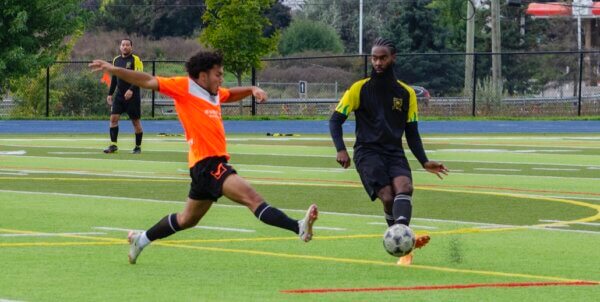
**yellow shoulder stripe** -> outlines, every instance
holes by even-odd
[[[371,78],[367,78],[362,80],[355,82],[344,94],[340,100],[335,110],[340,113],[347,116],[352,112],[358,109],[360,104],[360,93],[362,86]]]
[[[143,64],[141,60],[138,56],[134,55],[132,55],[134,59],[134,69],[135,71],[139,71],[143,72]]]

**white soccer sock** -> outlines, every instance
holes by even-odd
[[[148,238],[146,234],[146,231],[144,231],[140,236],[138,240],[138,246],[142,248],[143,248],[150,244],[151,242]]]

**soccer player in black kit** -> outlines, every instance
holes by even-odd
[[[417,127],[418,113],[416,95],[413,89],[396,78],[393,68],[396,58],[396,48],[389,39],[379,38],[374,41],[371,54],[372,71],[371,77],[355,82],[344,94],[331,117],[329,123],[331,135],[337,151],[337,162],[345,169],[352,163],[343,140],[342,125],[352,111],[356,115],[356,141],[354,147],[354,161],[361,180],[372,201],[378,198],[382,201],[386,221],[389,226],[398,223],[409,226],[412,213],[412,196],[413,190],[411,170],[402,146],[402,137],[405,132],[409,148],[424,169],[442,178],[442,174],[447,175],[448,170],[442,163],[428,160]],[[430,238],[427,234],[416,238],[415,248],[420,248],[427,244]],[[398,264],[407,265],[412,264],[413,254],[411,253],[399,259]]]
[[[135,131],[135,146],[132,153],[137,154],[141,153],[141,146],[143,131],[140,119],[141,117],[141,105],[140,88],[120,79],[113,75],[107,98],[107,103],[111,105],[110,126],[110,134],[111,144],[104,151],[104,153],[114,153],[118,150],[117,143],[119,128],[118,124],[121,114],[126,112],[131,120]],[[120,46],[120,50],[121,54],[113,59],[113,65],[115,66],[137,71],[143,71],[143,64],[139,57],[132,53],[132,41],[129,39],[122,39]]]

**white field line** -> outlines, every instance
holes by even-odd
[[[21,300],[14,300],[4,299],[0,298],[0,302],[25,302]]]
[[[483,161],[461,160],[456,160],[446,159],[442,161],[445,162],[472,163],[497,164],[529,165],[550,166],[559,166],[582,167],[595,170],[600,168],[600,166],[594,166],[579,164],[566,164],[554,163],[532,162],[518,162],[496,161]],[[237,167],[244,167],[244,166],[256,168],[257,167],[266,167],[271,169],[275,168],[292,169],[296,170],[300,167],[294,166],[286,166],[264,165],[255,165],[237,164],[233,161],[230,163]],[[102,158],[85,158],[63,157],[60,159],[69,160],[80,161],[84,160],[89,161],[102,161],[107,160]],[[168,164],[187,164],[187,162],[157,161],[152,161],[153,163]],[[137,163],[149,163],[145,160],[121,159],[119,161]],[[56,157],[46,156],[27,156],[28,158],[49,159],[56,159]],[[509,176],[513,176],[515,175],[493,174],[488,174],[486,175]],[[572,179],[575,177],[559,177],[555,176],[549,178],[568,178]],[[333,156],[318,156],[321,157],[331,157],[332,161],[336,158]],[[550,177],[548,176],[535,176],[538,177]],[[326,169],[333,169],[331,168],[323,168]],[[588,178],[580,178],[583,179],[590,179]],[[479,175],[478,173],[473,175]]]
[[[523,170],[521,169],[511,169],[493,168],[475,168],[472,170],[485,171],[506,171],[519,172]]]
[[[29,169],[25,170],[11,169],[2,169],[6,171],[27,173],[50,174],[62,174],[60,173],[69,174],[82,175],[105,176],[115,176],[137,178],[147,178],[183,180],[188,180],[188,177],[179,177],[157,176],[125,175],[121,174],[99,173],[94,173],[82,171],[59,171],[37,170],[33,170]],[[583,180],[598,179],[600,178],[584,177],[551,176],[546,176],[536,175],[535,177],[541,178],[562,179],[579,179]],[[484,174],[487,176],[499,176],[503,177],[526,176],[530,175],[514,174]],[[479,176],[483,174],[469,173],[458,172],[458,170],[452,170],[456,174]],[[418,170],[414,170],[413,173],[420,173],[429,175],[429,173],[423,169]],[[275,167],[277,166],[259,165],[253,165],[251,166],[268,167]],[[287,168],[293,168],[297,169],[299,167],[284,166]],[[330,184],[327,186],[342,186],[340,185]],[[233,166],[245,166],[243,165],[235,165]]]
[[[213,230],[222,231],[237,232],[248,233],[252,233],[257,231],[250,229],[235,228],[225,227],[203,226],[196,226],[193,228],[200,229]]]
[[[11,175],[20,176],[24,176],[28,175],[28,173],[20,172],[1,172],[1,169],[0,171],[0,175]]]
[[[183,206],[184,202],[161,200],[135,198],[116,197],[81,194],[46,192],[23,191],[7,190],[0,190],[0,193],[28,194],[35,195],[49,195],[60,196],[92,198],[111,200],[124,200],[136,202],[166,203],[169,204],[179,204]],[[448,220],[424,218],[413,218],[413,220],[447,223],[451,223],[471,225],[476,225],[482,228],[504,227],[508,228],[515,227],[522,227],[524,226],[473,222],[453,220]],[[371,215],[347,213],[320,211],[322,214],[342,216],[357,217],[380,218],[383,216],[379,215]],[[528,229],[544,230],[549,231],[567,231],[588,233],[595,234],[600,234],[600,232],[571,230],[564,230],[545,228],[541,227],[529,226]],[[294,212],[305,213],[306,209],[289,209],[281,208],[281,210],[288,212]],[[237,205],[227,205],[215,204],[216,207],[225,207],[246,208],[245,206]]]
[[[138,232],[142,232],[145,230],[129,229],[124,228],[108,227],[92,227],[92,229],[104,230],[109,231],[117,231],[126,232],[133,231]]]
[[[234,228],[224,227],[198,226],[193,227],[199,229],[213,230],[226,231],[236,232],[251,233],[256,232],[255,230],[249,229]],[[135,231],[139,232],[143,232],[145,230],[139,230],[122,228],[110,227],[93,227],[93,229],[96,229],[112,231],[117,231],[128,232],[132,230]]]
[[[66,235],[106,235],[106,233],[100,232],[68,232],[64,233],[44,233],[22,234],[0,234],[0,237],[58,237]]]
[[[248,169],[244,168],[240,169],[241,168],[234,168],[238,171],[243,172],[253,172],[266,173],[279,174],[283,174],[286,173],[282,171],[268,170],[264,170]]]
[[[588,164],[566,164],[556,163],[534,162],[521,162],[499,161],[487,161],[465,160],[458,160],[446,159],[442,162],[456,162],[473,163],[496,164],[500,164],[523,165],[529,165],[552,166],[563,166],[584,167],[594,169],[600,169],[600,166],[591,166]]]
[[[20,170],[4,169],[4,171],[14,171],[17,173],[26,173],[23,175],[32,174],[57,174],[80,175],[101,176],[124,177],[134,178],[149,179],[158,179],[181,180],[189,180],[189,177],[182,177],[160,176],[133,175],[118,173],[95,173],[84,171],[60,171],[38,170]],[[145,172],[148,173],[155,173],[153,172]],[[136,173],[141,173],[140,171]]]
[[[317,226],[313,226],[313,229],[321,230],[338,231],[345,231],[348,229],[344,228],[333,227]]]
[[[16,151],[0,151],[0,155],[25,155],[26,153],[26,151],[24,150],[18,150]]]
[[[600,226],[600,223],[584,222],[576,222],[571,224],[576,224],[590,226]],[[555,220],[538,220],[541,222],[553,222],[551,223],[558,222],[565,222],[567,221]]]
[[[65,155],[75,155],[92,154],[99,154],[99,152],[47,152],[47,154]]]
[[[562,168],[532,168],[532,170],[536,170],[551,171],[580,171],[580,169],[576,169]]]
[[[323,168],[313,168],[311,169],[301,169],[298,171],[306,172],[310,172],[329,173],[343,173],[350,172],[348,171],[354,172],[354,170],[337,168],[327,168],[329,169]]]
[[[473,163],[500,164],[525,165],[556,166],[563,166],[584,167],[588,169],[600,169],[600,166],[591,166],[588,164],[564,164],[558,163],[536,162],[522,162],[500,161],[487,161],[465,160],[459,160],[445,159],[444,162]],[[236,166],[266,167],[287,168],[298,169],[298,167],[294,166],[257,165],[252,165],[236,164],[233,160],[231,163]],[[77,161],[85,160],[88,161],[104,161],[104,158],[85,158],[85,159],[74,157],[61,157],[66,160],[71,159]],[[121,159],[120,161],[138,163],[147,163],[147,160]],[[56,157],[48,156],[27,156],[28,158],[51,159],[56,159]],[[181,163],[188,163],[183,161],[179,162],[167,161],[151,161],[154,163],[162,163],[166,164]],[[314,157],[321,157],[326,158],[328,157],[335,161],[335,155],[314,155]],[[269,154],[255,153],[239,153],[231,152],[231,154],[242,154],[265,155]],[[287,156],[282,154],[272,154],[276,155]],[[304,155],[292,155],[295,156],[306,156]],[[65,147],[56,147],[60,149]],[[187,152],[187,150],[182,152]]]
[[[114,176],[147,179],[162,179],[185,180],[189,180],[188,177],[151,176],[114,174],[98,173],[94,173],[82,171],[50,171],[26,170],[4,169],[0,169],[0,175],[4,171],[14,171],[15,174],[9,174],[12,175],[25,176],[29,173],[34,174],[71,174],[80,175],[103,176]],[[600,198],[590,197],[568,196],[542,195],[536,194],[530,194],[526,195],[534,198],[541,197],[547,197],[567,199],[588,200],[598,201]],[[283,182],[250,180],[251,183],[262,184],[279,184]],[[343,184],[319,184],[320,186],[337,187],[347,187]],[[537,176],[535,177],[556,178],[567,178],[572,179],[577,177],[542,176]],[[459,170],[451,170],[457,174],[472,175],[479,175],[481,174],[467,173],[460,173]],[[493,176],[511,176],[507,174],[486,174]],[[412,172],[419,173],[430,174],[424,170],[412,171]],[[291,185],[298,184],[308,184],[306,183],[295,183],[291,181],[284,182]],[[583,178],[576,178],[579,179],[583,179],[587,180],[594,179],[585,177]],[[185,172],[181,169],[177,169],[178,172]],[[149,174],[153,172],[145,172]],[[274,167],[273,165],[268,167]]]

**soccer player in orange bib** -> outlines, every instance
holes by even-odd
[[[167,237],[179,231],[195,226],[219,197],[224,196],[249,208],[259,220],[267,224],[286,229],[298,234],[302,241],[307,242],[311,240],[313,235],[312,227],[318,216],[317,206],[313,204],[309,207],[304,218],[300,220],[293,220],[280,210],[268,204],[228,163],[230,157],[226,150],[226,141],[224,128],[221,116],[221,103],[239,101],[252,94],[259,102],[267,101],[267,95],[263,90],[255,86],[239,87],[228,89],[221,87],[223,80],[223,58],[220,52],[200,51],[186,62],[187,77],[155,77],[148,74],[117,67],[105,61],[95,60],[89,64],[93,71],[101,71],[108,72],[119,78],[142,88],[151,89],[173,98],[177,113],[184,130],[189,147],[188,162],[192,181],[185,208],[182,212],[167,215],[145,232],[129,232],[128,239],[130,245],[129,262],[134,265],[142,250],[153,241]]]

